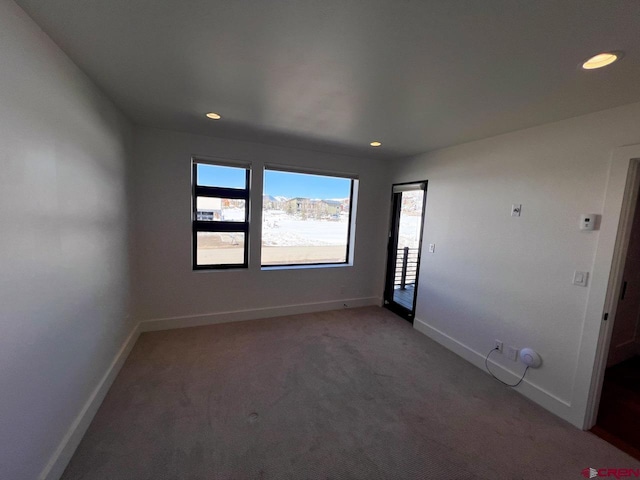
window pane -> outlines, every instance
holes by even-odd
[[[415,287],[417,275],[420,234],[421,234],[424,191],[419,190],[401,192],[401,204],[396,257],[396,266],[394,282],[393,300],[408,309],[412,309],[416,292]]]
[[[401,207],[399,228],[398,237],[398,250],[408,246],[411,249],[418,249],[419,245],[422,222],[422,216],[424,191],[415,191],[403,192],[401,198]]]
[[[243,189],[247,188],[246,181],[246,168],[241,168],[203,164],[197,164],[197,185],[202,186],[233,188]]]
[[[289,265],[346,262],[350,220],[349,217],[352,179],[335,177],[265,170],[264,182],[262,244],[262,265]]]
[[[197,232],[197,265],[202,266],[211,265],[244,264],[245,233],[241,232]]]
[[[229,221],[244,222],[246,219],[246,201],[242,199],[228,199],[212,197],[198,197],[196,203],[197,210],[196,215],[196,220],[201,221]]]

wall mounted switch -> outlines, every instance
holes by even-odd
[[[518,349],[514,347],[510,346],[507,351],[507,356],[510,360],[517,361],[518,359],[518,357],[519,349]]]
[[[430,244],[429,244],[428,248],[428,252],[430,253],[434,253],[435,251],[435,245],[436,244],[432,243]]]

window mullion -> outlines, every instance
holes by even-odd
[[[249,196],[249,191],[246,189],[238,189],[217,187],[203,186],[195,186],[195,192],[196,196],[214,197],[219,198],[237,199],[241,199],[248,200]]]
[[[195,221],[193,227],[194,231],[209,232],[241,232],[248,233],[249,228],[248,222],[231,222],[209,221]]]

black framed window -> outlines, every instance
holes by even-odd
[[[204,269],[246,268],[248,264],[249,213],[250,191],[250,167],[246,165],[238,165],[227,163],[194,159],[192,163],[192,247],[193,269]]]
[[[264,172],[262,221],[261,258],[262,267],[326,265],[349,264],[355,213],[354,205],[359,181],[351,176],[326,173],[319,173],[277,166],[266,166]]]

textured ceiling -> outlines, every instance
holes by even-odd
[[[636,0],[394,0],[386,1],[326,0],[17,0],[17,2],[135,123],[197,133],[346,153],[393,157],[422,152],[629,103],[640,101],[640,2]],[[577,68],[582,59],[605,50],[625,50],[626,58],[606,69],[586,72]],[[210,121],[203,116],[208,110],[223,114],[223,121]],[[367,147],[372,139],[384,142],[380,149]]]

